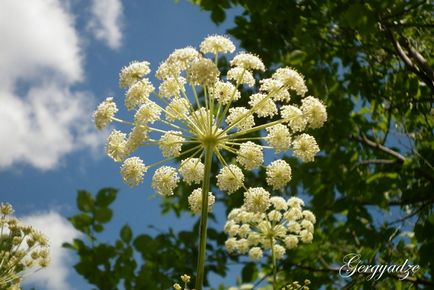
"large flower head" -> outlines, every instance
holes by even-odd
[[[229,60],[230,67],[225,76],[218,68],[218,57],[235,51],[235,45],[226,36],[212,35],[203,40],[198,50],[190,46],[174,50],[158,67],[156,76],[160,83],[152,84],[147,76],[150,72],[150,64],[145,61],[131,63],[121,70],[119,84],[126,90],[124,102],[127,109],[133,111],[132,117],[127,120],[121,120],[115,116],[118,110],[112,98],[105,99],[94,114],[97,127],[102,128],[112,121],[120,122],[122,126],[132,126],[129,135],[119,127],[109,135],[106,151],[111,158],[119,162],[123,161],[121,173],[125,182],[132,186],[142,182],[145,172],[153,170],[152,186],[159,195],[166,196],[173,195],[179,182],[201,186],[208,175],[204,173],[208,161],[219,160],[220,166],[216,186],[229,194],[244,190],[246,207],[258,212],[263,211],[272,206],[269,191],[283,188],[291,178],[291,168],[284,160],[276,161],[266,167],[263,163],[266,150],[285,153],[292,150],[294,155],[307,162],[312,161],[319,148],[313,136],[304,133],[305,129],[314,129],[323,125],[327,118],[325,107],[321,101],[311,96],[305,97],[307,90],[303,76],[291,68],[279,68],[269,78],[260,80],[256,73],[267,70],[261,58],[247,52],[238,53]],[[245,186],[245,171],[256,170],[266,168],[267,188]],[[161,150],[161,160],[149,164],[146,155],[139,158],[133,156],[142,149],[146,154],[148,146],[155,146]],[[190,204],[193,211],[198,211],[198,191],[190,194]],[[181,159],[179,166],[167,166],[163,163]],[[251,255],[257,258],[261,256],[261,251],[253,249]],[[242,93],[245,86],[251,87],[248,92]],[[259,88],[252,88],[256,83]]]

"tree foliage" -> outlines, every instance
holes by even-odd
[[[311,247],[300,248],[281,266],[289,281],[301,275],[311,277],[314,286],[341,287],[347,282],[353,287],[372,289],[374,283],[365,281],[364,275],[354,276],[351,281],[340,279],[335,270],[346,253],[360,252],[365,262],[377,264],[397,264],[408,258],[413,264],[420,264],[422,270],[414,277],[402,283],[394,277],[375,282],[376,287],[391,288],[410,283],[420,287],[431,285],[434,271],[433,251],[434,247],[433,222],[434,186],[433,95],[434,91],[433,48],[433,3],[429,1],[302,1],[283,0],[267,1],[244,0],[203,1],[193,0],[194,3],[211,12],[211,19],[218,24],[224,21],[227,9],[238,6],[243,12],[234,18],[234,27],[227,31],[240,41],[242,47],[261,56],[267,64],[288,65],[295,67],[305,75],[313,94],[325,98],[330,118],[324,129],[315,134],[324,153],[315,164],[300,164],[295,170],[291,194],[306,194],[312,197],[311,203],[319,221],[320,228]]]

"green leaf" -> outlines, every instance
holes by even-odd
[[[221,8],[217,8],[211,12],[211,17],[214,23],[215,22],[217,24],[222,23],[225,19],[225,13],[223,9]]]
[[[369,177],[366,182],[369,184],[379,179],[395,179],[398,177],[398,173],[392,172],[384,173],[386,172],[381,172],[374,174]]]
[[[110,205],[116,198],[118,190],[113,188],[103,188],[97,193],[96,200],[95,204],[100,207],[106,207]]]
[[[76,201],[78,209],[85,212],[89,212],[93,210],[92,209],[94,205],[94,200],[91,193],[87,192],[88,191],[80,190],[82,191],[78,191],[78,193]]]
[[[92,223],[92,218],[88,215],[84,213],[71,217],[70,219],[69,219],[72,225],[79,231],[87,233],[89,229],[89,227]]]
[[[122,240],[126,243],[129,243],[131,241],[132,237],[132,231],[129,225],[128,226],[127,224],[123,226],[120,232],[120,236]]]
[[[253,281],[257,273],[256,265],[253,263],[248,263],[243,267],[241,275],[242,281],[244,283]]]
[[[145,254],[149,251],[150,247],[150,246],[153,242],[152,238],[147,235],[140,235],[134,240],[133,244],[136,249],[143,254]]]
[[[110,221],[112,217],[112,210],[108,208],[100,208],[96,209],[94,214],[95,220],[101,223],[106,223]]]
[[[94,231],[97,232],[102,232],[104,230],[104,226],[101,224],[94,224],[93,227]]]

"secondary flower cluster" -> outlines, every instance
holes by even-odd
[[[292,149],[293,155],[306,162],[313,161],[319,149],[314,137],[302,132],[307,129],[313,129],[321,127],[327,119],[325,107],[319,100],[311,96],[306,96],[307,88],[302,75],[289,67],[277,69],[270,78],[259,80],[259,90],[248,97],[248,107],[240,106],[242,97],[240,90],[244,87],[253,87],[257,82],[254,76],[255,71],[264,71],[265,67],[260,58],[249,53],[241,52],[234,56],[230,62],[231,67],[223,77],[217,66],[219,54],[234,52],[235,47],[229,39],[223,36],[213,35],[203,40],[198,51],[192,47],[177,49],[158,67],[155,75],[161,82],[157,90],[147,76],[151,72],[148,61],[133,62],[121,70],[119,84],[126,90],[124,103],[127,109],[134,111],[134,118],[127,122],[114,116],[118,111],[117,105],[111,96],[100,104],[94,114],[94,120],[97,128],[102,129],[112,121],[131,126],[129,133],[114,129],[107,139],[106,152],[115,162],[123,162],[120,169],[123,180],[130,186],[135,186],[143,182],[144,174],[150,169],[177,158],[182,159],[179,168],[165,165],[155,170],[152,180],[152,187],[160,196],[171,196],[180,181],[200,186],[204,178],[205,152],[210,152],[221,163],[221,169],[217,177],[217,187],[230,194],[242,188],[246,190],[243,170],[253,170],[261,167],[264,162],[264,149],[273,149],[277,152],[284,152]],[[291,168],[284,160],[276,160],[267,166],[267,184],[275,190],[284,187],[291,178]],[[138,149],[145,146],[159,146],[163,159],[153,164],[147,164],[139,157],[131,155]],[[194,191],[188,199],[193,212],[201,212],[201,200],[198,192]],[[223,151],[236,156],[235,160],[226,160]],[[254,133],[264,130],[264,134],[254,137],[249,137]],[[212,53],[213,60],[204,56]],[[210,192],[210,206],[214,199]]]
[[[281,197],[269,197],[269,193],[261,188],[254,188],[254,190],[250,190],[245,193],[244,204],[241,208],[233,209],[228,216],[228,220],[224,228],[225,233],[230,236],[225,243],[226,250],[230,253],[248,254],[250,259],[254,261],[259,261],[263,256],[265,250],[269,250],[278,259],[282,259],[286,253],[286,249],[292,249],[298,246],[299,242],[310,243],[313,238],[314,224],[316,221],[314,214],[308,210],[303,210],[304,202],[300,199],[296,197],[292,197],[287,200]]]
[[[183,288],[180,284],[176,283],[173,285],[173,289],[176,290],[189,290],[188,285],[191,279],[191,277],[189,275],[185,274],[180,277],[184,284],[184,286]]]
[[[288,285],[281,289],[286,290],[309,290],[309,285],[311,284],[310,280],[306,279],[305,279],[302,286],[300,283],[301,282],[295,281]]]
[[[16,219],[10,216],[13,212],[12,206],[7,203],[1,203],[0,206],[0,289],[20,289],[21,278],[31,267],[46,267],[49,263],[49,248],[47,238],[40,232],[29,226],[23,225]]]

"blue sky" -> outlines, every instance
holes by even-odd
[[[63,218],[75,214],[75,198],[77,189],[85,189],[94,192],[103,187],[111,186],[120,189],[120,194],[114,205],[115,217],[103,239],[109,240],[117,234],[122,224],[129,223],[137,233],[147,231],[147,225],[152,224],[159,228],[189,228],[195,219],[185,215],[180,221],[172,216],[160,216],[159,199],[152,194],[149,176],[140,187],[132,189],[122,183],[119,174],[119,166],[102,154],[106,132],[97,132],[93,127],[91,115],[97,104],[111,94],[122,104],[123,93],[118,87],[118,74],[121,67],[136,59],[150,61],[154,72],[158,65],[174,49],[190,45],[197,46],[207,34],[223,33],[230,23],[226,23],[218,27],[212,23],[208,14],[184,0],[177,4],[171,0],[124,1],[118,0],[37,0],[27,1],[5,0],[0,3],[0,37],[3,41],[0,53],[0,202],[9,202],[14,205],[16,215],[46,231],[52,240],[53,255],[53,267],[28,278],[30,282],[25,288],[36,285],[38,289],[89,289],[83,279],[74,273],[68,252],[61,250],[62,237],[71,239],[77,235]],[[151,161],[154,151],[147,152]]]

